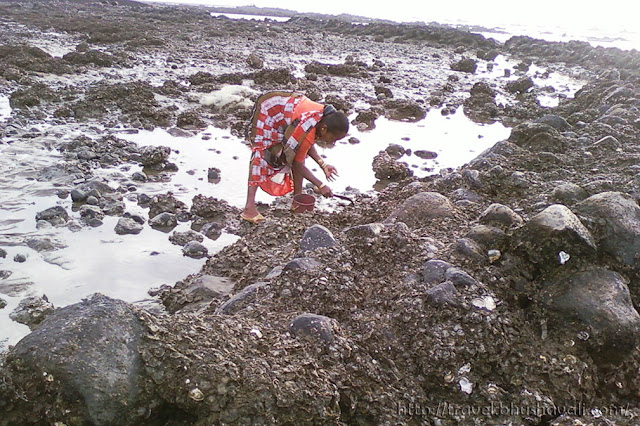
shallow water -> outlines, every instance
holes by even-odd
[[[0,246],[7,251],[6,259],[0,259],[0,269],[13,272],[7,279],[0,279],[0,296],[8,302],[8,306],[0,311],[0,348],[15,343],[28,332],[28,328],[11,321],[7,316],[25,296],[45,294],[52,303],[58,307],[74,303],[95,292],[132,302],[148,298],[147,291],[162,284],[172,284],[201,268],[206,259],[193,259],[182,256],[181,247],[169,243],[168,235],[147,226],[139,235],[117,235],[114,231],[118,218],[106,216],[101,227],[94,228],[84,227],[77,233],[65,228],[36,229],[35,213],[56,205],[64,206],[73,219],[80,223],[78,212],[73,212],[71,198],[61,199],[56,195],[58,190],[52,184],[67,188],[73,187],[68,177],[59,180],[39,182],[33,178],[41,170],[60,161],[60,155],[48,149],[46,137],[34,140],[20,140],[0,146]],[[38,253],[25,245],[27,238],[48,238],[63,249]],[[225,234],[215,241],[205,239],[204,244],[212,254],[236,240],[236,236]],[[172,191],[171,183],[138,184],[139,191],[151,194]],[[105,177],[113,176],[111,186],[116,187],[116,178],[126,172],[127,165],[120,168],[100,169],[96,173]],[[126,211],[147,215],[146,211],[125,198]],[[17,254],[27,255],[27,261],[23,263],[12,261]],[[187,231],[189,223],[181,223],[173,231]],[[189,201],[196,192],[190,192]]]

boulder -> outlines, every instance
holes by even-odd
[[[596,244],[592,235],[573,212],[564,205],[556,204],[550,206],[535,216],[516,232],[515,238],[517,239],[519,247],[532,262],[539,264],[545,263],[550,264],[557,264],[559,259],[559,253],[563,252],[570,256],[576,257],[582,261],[586,258],[590,258],[596,253]],[[564,264],[568,258],[559,262]]]
[[[319,224],[315,224],[306,230],[300,242],[299,248],[300,252],[314,251],[323,248],[333,247],[338,244],[332,233],[325,227]]]
[[[604,192],[590,197],[576,205],[575,210],[592,232],[599,247],[603,252],[611,256],[623,264],[635,267],[640,266],[640,260],[637,255],[640,251],[640,206],[629,196],[619,192]]]
[[[183,246],[187,245],[189,242],[194,241],[202,243],[204,239],[203,235],[192,230],[189,230],[184,232],[175,232],[169,237],[169,241],[174,245]]]
[[[511,132],[508,141],[533,152],[545,152],[560,153],[566,151],[567,147],[567,143],[559,132],[553,127],[544,123],[535,123],[527,122],[517,125]]]
[[[303,313],[292,320],[289,327],[290,334],[297,338],[304,338],[325,343],[331,343],[334,339],[333,331],[337,326],[337,321],[325,316],[307,313]]]
[[[53,419],[69,424],[122,425],[133,425],[142,423],[148,407],[142,407],[138,398],[141,392],[142,366],[139,351],[140,340],[144,330],[134,310],[129,304],[97,294],[79,303],[59,309],[45,319],[35,330],[20,341],[8,352],[2,373],[11,377],[11,383],[20,384],[23,394],[18,397],[6,388],[0,388],[0,401],[0,408],[3,412],[2,420],[10,424],[29,424],[48,423]]]
[[[456,209],[448,198],[441,194],[434,192],[421,192],[406,199],[404,203],[389,216],[388,221],[398,221],[403,222],[411,228],[418,228],[429,224],[436,219],[452,217],[455,215]]]
[[[473,240],[488,249],[495,248],[500,248],[504,247],[508,239],[507,234],[501,229],[496,227],[485,225],[475,225],[470,228],[465,237]]]
[[[597,362],[618,362],[635,349],[640,338],[640,316],[633,306],[627,285],[628,281],[618,273],[601,268],[595,268],[570,275],[545,284],[542,294],[542,300],[556,321],[558,328],[562,332],[570,331],[579,335],[580,340],[585,340],[591,355]]]
[[[140,163],[145,167],[157,165],[162,163],[166,161],[171,153],[171,148],[164,146],[145,146],[140,149],[141,158],[140,159]]]
[[[403,99],[392,99],[385,101],[384,106],[385,116],[390,119],[403,121],[414,122],[421,120],[426,116],[426,110],[419,104],[413,100]]]
[[[170,313],[174,313],[178,311],[188,311],[195,312],[208,305],[212,300],[222,298],[230,294],[233,290],[234,282],[225,277],[209,275],[202,275],[187,283],[183,282],[178,283],[161,296],[163,304]]]

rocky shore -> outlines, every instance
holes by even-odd
[[[284,23],[213,19],[203,8],[143,5],[135,2],[7,1],[0,4],[0,95],[8,95],[13,111],[1,124],[2,147],[44,146],[60,155],[57,164],[33,172],[63,199],[72,199],[74,212],[57,205],[40,211],[33,219],[39,228],[83,230],[103,226],[106,215],[118,217],[117,234],[137,234],[145,226],[170,230],[178,223],[189,223],[191,231],[169,235],[190,257],[209,257],[201,271],[150,292],[161,304],[148,309],[96,293],[77,304],[56,309],[43,297],[25,298],[11,317],[30,326],[33,331],[0,357],[0,425],[49,424],[63,425],[360,424],[505,424],[530,425],[637,424],[640,357],[639,273],[640,227],[640,77],[638,52],[514,37],[503,45],[482,36],[439,26],[375,24],[364,25],[296,18]],[[259,226],[238,222],[239,210],[223,200],[197,194],[189,206],[169,193],[150,196],[136,189],[147,181],[170,179],[177,166],[169,161],[170,147],[142,148],[117,136],[123,131],[161,127],[174,133],[194,135],[212,123],[240,135],[257,93],[278,88],[296,89],[354,115],[354,127],[371,130],[379,117],[416,123],[431,109],[512,127],[510,136],[459,169],[417,179],[397,158],[398,146],[382,151],[371,166],[386,185],[379,193],[356,194],[355,205],[292,216],[286,198],[260,207],[270,219]],[[555,88],[538,84],[526,73],[533,66],[589,81],[571,97],[556,93],[557,107],[542,107],[539,97],[553,95]],[[98,179],[101,168],[142,164],[146,172],[123,174],[116,189]],[[26,290],[4,284],[13,262],[0,247],[0,293],[16,297]],[[200,243],[225,231],[242,237],[213,256]],[[489,77],[499,54],[518,64],[503,72],[514,78]],[[40,252],[56,251],[56,241],[24,240]],[[146,217],[126,211],[125,195],[149,210]],[[45,50],[62,49],[58,57]]]

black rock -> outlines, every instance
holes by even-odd
[[[460,305],[459,294],[455,287],[453,283],[449,281],[445,281],[430,288],[426,291],[427,300],[432,304],[438,306],[447,305],[456,306]]]
[[[460,60],[451,64],[451,70],[469,73],[475,73],[477,67],[477,63],[474,59],[464,58]]]
[[[590,269],[546,283],[543,292],[543,300],[557,322],[558,329],[562,332],[569,330],[584,335],[592,357],[599,362],[619,362],[637,347],[640,336],[640,316],[633,306],[627,285],[628,280],[616,272],[600,268]]]
[[[155,216],[149,220],[150,226],[154,228],[174,228],[177,224],[177,219],[176,215],[171,213],[164,212]]]
[[[7,254],[7,253],[4,249],[0,248],[0,258],[6,258]]]
[[[21,254],[16,254],[13,260],[18,263],[23,263],[25,262],[27,258],[25,255]]]
[[[218,307],[215,312],[217,314],[232,315],[255,301],[260,290],[262,288],[268,283],[264,282],[259,282],[254,284],[249,285]]]
[[[453,266],[449,263],[445,261],[433,259],[428,261],[423,264],[421,272],[422,278],[425,283],[429,284],[442,283],[445,279],[445,272]]]
[[[458,268],[453,267],[445,270],[445,279],[450,282],[457,286],[462,287],[466,287],[479,284],[473,277],[472,278],[469,274]]]
[[[297,258],[293,259],[284,265],[284,270],[293,270],[312,271],[317,269],[321,267],[323,264],[312,258],[304,257],[302,258]]]
[[[556,115],[552,115],[548,114],[550,115],[545,115],[535,121],[538,123],[546,124],[552,127],[561,132],[566,131],[571,129],[572,127],[564,118]]]
[[[12,425],[37,405],[50,418],[66,418],[69,412],[75,413],[75,422],[87,424],[108,424],[131,425],[141,423],[147,409],[139,405],[138,396],[141,390],[142,363],[139,352],[140,339],[144,331],[137,314],[129,304],[96,294],[89,299],[57,310],[46,318],[35,330],[20,341],[8,352],[5,364],[6,372],[11,372],[13,383],[20,383],[28,389],[24,401],[9,394],[3,395],[3,399],[14,400],[2,417]],[[38,392],[38,389],[46,383],[58,390],[50,392]]]
[[[338,244],[330,231],[325,227],[316,223],[305,231],[299,245],[300,252],[314,251],[321,248],[335,247]]]
[[[307,313],[304,313],[294,318],[290,324],[289,329],[292,336],[299,338],[304,337],[319,341],[326,343],[331,343],[334,339],[333,330],[337,327],[337,323],[335,320],[325,316]]]

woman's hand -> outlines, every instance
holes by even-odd
[[[330,188],[326,185],[322,185],[318,190],[321,195],[327,198],[334,196]]]
[[[327,164],[323,169],[323,170],[328,181],[334,181],[337,175],[338,176],[339,176],[337,170],[334,166]]]

